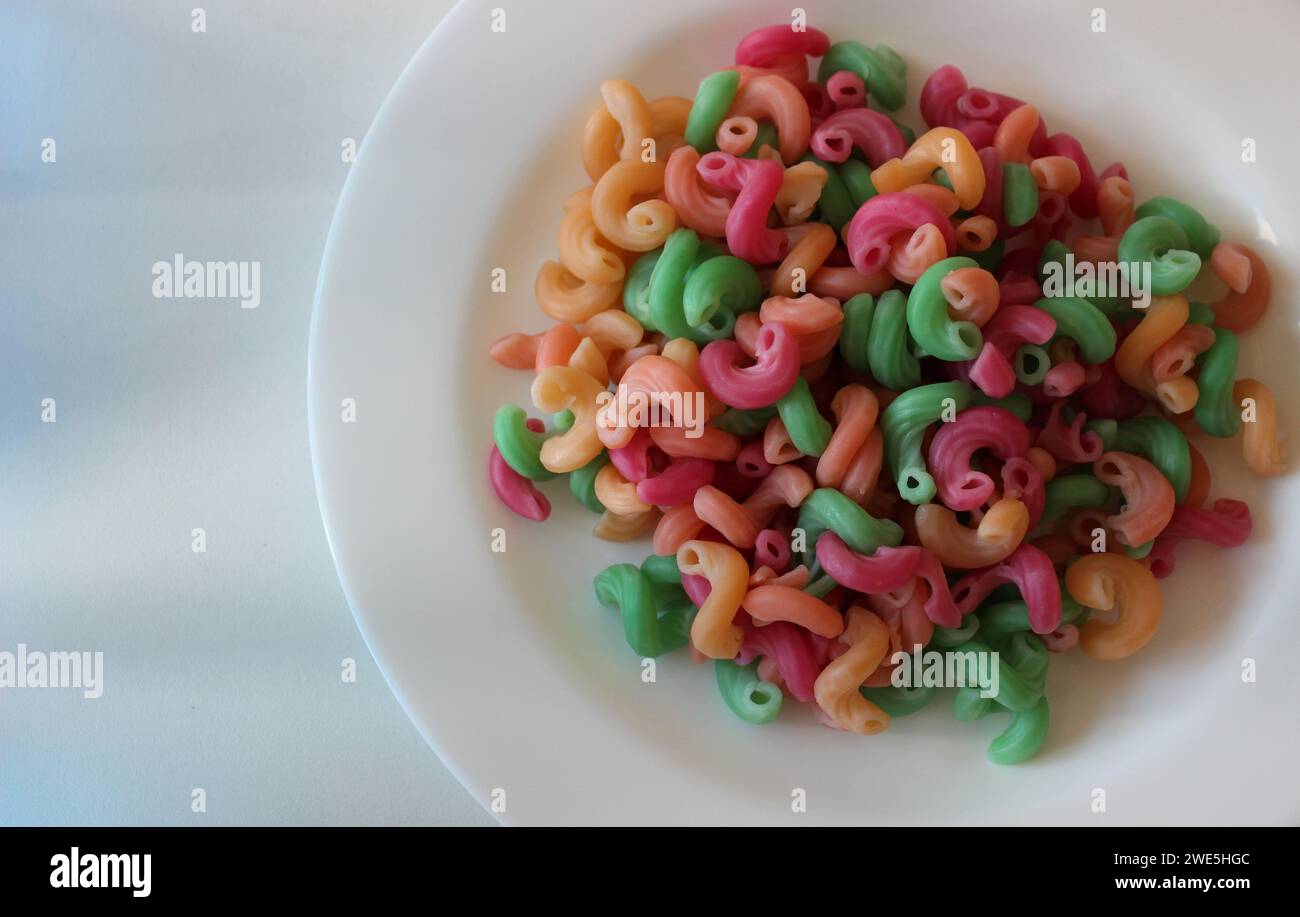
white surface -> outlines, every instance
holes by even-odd
[[[482,471],[493,409],[504,399],[526,403],[526,385],[484,358],[486,343],[507,330],[544,327],[531,298],[532,277],[551,249],[563,199],[583,183],[577,139],[602,77],[627,76],[649,95],[690,94],[700,77],[725,62],[740,34],[789,16],[789,4],[661,0],[652,4],[508,4],[507,32],[489,31],[489,1],[455,9],[387,101],[352,175],[330,238],[313,336],[311,422],[327,528],[363,630],[412,717],[477,796],[505,789],[508,821],[998,822],[1297,821],[1300,791],[1294,781],[1296,677],[1289,655],[1300,629],[1294,609],[1300,499],[1295,476],[1270,485],[1216,470],[1216,495],[1243,496],[1256,511],[1256,539],[1233,555],[1192,547],[1182,553],[1158,639],[1136,658],[1109,666],[1071,657],[1054,664],[1049,685],[1054,724],[1043,756],[1017,769],[988,765],[983,748],[1005,719],[964,726],[936,707],[870,740],[824,730],[801,710],[759,730],[736,721],[717,699],[711,672],[678,656],[661,660],[656,684],[644,685],[616,618],[591,598],[590,577],[608,562],[646,553],[591,541],[592,517],[551,487],[557,510],[545,529],[516,519],[493,502]],[[1231,237],[1259,243],[1275,272],[1275,306],[1264,327],[1243,342],[1243,365],[1282,393],[1283,427],[1297,431],[1295,265],[1300,264],[1300,226],[1290,153],[1300,138],[1282,87],[1293,85],[1297,65],[1288,39],[1300,24],[1300,11],[1281,1],[1243,19],[1211,4],[1111,4],[1106,34],[1091,32],[1088,3],[849,3],[808,4],[813,24],[840,38],[888,42],[907,58],[912,105],[925,75],[942,62],[960,64],[974,83],[1035,100],[1052,129],[1075,132],[1099,164],[1123,157],[1141,197],[1170,192],[1191,200]],[[509,294],[488,293],[489,270],[500,265],[510,273]],[[1234,443],[1210,450],[1216,468],[1238,465]],[[1258,660],[1259,683],[1244,686],[1239,675],[1242,656]],[[358,423],[339,422],[341,399],[357,398]],[[808,792],[808,814],[790,815],[794,787]],[[509,533],[504,556],[488,550],[495,525]],[[1240,140],[1258,141],[1259,162],[1241,163]],[[1105,816],[1090,812],[1094,787],[1109,794]],[[1258,240],[1267,225],[1280,241],[1276,251]]]
[[[71,691],[0,690],[0,823],[316,823],[489,824],[491,820],[448,774],[394,701],[354,625],[327,550],[312,482],[305,411],[307,337],[314,287],[330,218],[350,166],[340,161],[341,139],[361,136],[403,66],[451,3],[447,0],[241,0],[5,1],[0,9],[0,405],[0,646],[105,652],[106,693],[92,702]],[[150,265],[179,251],[198,259],[262,261],[261,308],[243,311],[233,301],[152,299]],[[40,400],[57,398],[58,423],[40,423]],[[189,532],[207,528],[208,553],[191,553]],[[207,33],[192,33],[190,10],[206,7]],[[57,139],[57,163],[40,162],[43,137]],[[342,658],[357,661],[357,684],[341,683]],[[207,814],[190,812],[194,787],[207,790]]]

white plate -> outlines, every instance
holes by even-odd
[[[692,665],[684,653],[659,661],[657,682],[645,685],[616,615],[594,602],[590,578],[603,566],[648,552],[592,540],[593,516],[570,501],[561,481],[548,487],[557,511],[544,526],[515,518],[493,500],[484,469],[493,410],[505,400],[529,406],[526,380],[489,362],[485,347],[501,333],[547,326],[531,299],[533,276],[552,248],[564,198],[586,182],[577,149],[602,78],[629,77],[649,96],[692,94],[699,78],[727,62],[738,38],[753,27],[789,20],[790,3],[677,0],[507,4],[506,32],[490,31],[493,2],[462,2],[426,42],[381,109],[346,186],[325,251],[311,335],[309,402],[312,450],[325,525],[346,593],[362,631],[401,703],[443,760],[482,803],[504,789],[506,823],[667,822],[1023,823],[1286,822],[1300,821],[1300,784],[1295,782],[1298,620],[1296,605],[1300,504],[1296,477],[1265,483],[1240,475],[1237,443],[1214,444],[1215,495],[1244,497],[1255,511],[1256,533],[1249,546],[1229,553],[1186,545],[1175,578],[1164,581],[1168,609],[1156,640],[1124,663],[1055,660],[1049,683],[1053,727],[1040,758],[1013,769],[988,764],[983,751],[1006,718],[962,725],[939,704],[871,739],[828,731],[794,703],[770,727],[751,727],[731,716],[718,697],[710,667]],[[1299,74],[1291,35],[1300,34],[1300,9],[1283,1],[1245,18],[1216,3],[1107,4],[1106,32],[1092,31],[1091,3],[849,3],[808,3],[811,24],[840,39],[888,43],[907,59],[911,123],[920,86],[936,65],[955,62],[975,84],[1033,100],[1051,127],[1081,137],[1095,163],[1124,159],[1141,198],[1164,192],[1188,199],[1231,237],[1260,246],[1274,271],[1274,305],[1263,327],[1243,338],[1242,364],[1279,392],[1284,430],[1297,431],[1295,266],[1300,264],[1300,213],[1293,156],[1300,143],[1290,94]],[[508,271],[508,294],[488,292],[493,267]],[[490,551],[491,529],[507,530],[507,553]],[[1257,659],[1258,683],[1241,680],[1242,658]],[[1240,161],[1245,137],[1257,141],[1258,162]],[[791,813],[793,789],[806,790],[807,813]],[[356,423],[340,420],[344,398],[356,399]],[[1097,787],[1108,795],[1105,815],[1090,809]]]

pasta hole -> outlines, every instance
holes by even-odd
[[[1049,195],[1044,195],[1041,201],[1039,212],[1040,216],[1046,221],[1050,223],[1054,223],[1062,217],[1064,213],[1064,201],[1060,196],[1053,194]]]
[[[962,107],[967,115],[973,117],[990,117],[996,112],[997,104],[990,96],[983,92],[976,90],[969,90],[961,99]]]

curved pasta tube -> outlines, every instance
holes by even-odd
[[[695,539],[706,524],[695,514],[693,504],[685,503],[673,507],[666,511],[657,522],[652,542],[652,549],[655,555],[676,555],[678,549],[686,542]]]
[[[1068,423],[1065,418],[1066,404],[1063,400],[1052,403],[1047,420],[1039,434],[1036,443],[1058,461],[1068,463],[1094,462],[1105,450],[1105,444],[1101,435],[1097,430],[1084,428],[1088,417],[1082,413],[1074,415]]]
[[[1007,162],[1002,165],[1002,205],[1004,220],[1012,228],[1026,226],[1040,210],[1040,201],[1046,196],[1040,196],[1039,189],[1030,168],[1020,163]]]
[[[625,390],[629,404],[641,397],[647,403],[671,404],[675,395],[681,404],[700,393],[700,389],[687,370],[667,357],[652,354],[642,357],[628,368],[620,380],[620,386]],[[593,418],[600,442],[611,449],[626,446],[639,428],[622,423],[627,419],[607,414],[602,418]]]
[[[1201,396],[1196,404],[1194,417],[1197,425],[1208,434],[1222,438],[1230,437],[1236,433],[1241,423],[1240,407],[1233,397],[1233,384],[1238,362],[1238,342],[1235,334],[1227,329],[1215,329],[1215,341],[1198,361],[1200,368],[1198,380]]]
[[[645,502],[638,496],[635,483],[627,480],[614,464],[607,464],[599,469],[594,480],[594,493],[596,498],[607,510],[616,515],[630,515],[644,513],[652,508]]]
[[[771,296],[764,300],[759,311],[759,318],[763,324],[777,322],[784,324],[796,337],[799,347],[801,364],[805,365],[816,362],[832,351],[836,344],[843,321],[843,311],[837,302],[806,293],[797,298]]]
[[[1187,238],[1190,249],[1203,261],[1210,259],[1213,251],[1220,241],[1220,234],[1218,229],[1207,222],[1201,214],[1189,205],[1170,197],[1156,197],[1148,200],[1136,208],[1134,216],[1139,220],[1152,216],[1159,216],[1169,219],[1182,229]]]
[[[806,471],[796,466],[783,465],[773,469],[760,483],[757,489],[744,501],[743,506],[759,526],[767,526],[778,509],[784,506],[792,508],[801,506],[813,491],[813,481]]]
[[[794,444],[783,420],[779,416],[771,419],[763,432],[762,447],[763,458],[769,465],[778,466],[797,460],[804,455]]]
[[[826,54],[830,43],[825,33],[815,28],[806,28],[796,31],[785,25],[774,25],[755,29],[744,36],[736,47],[734,58],[736,64],[759,68],[774,67],[785,56],[806,57],[821,57]]]
[[[825,90],[827,97],[837,111],[841,110],[864,107],[866,103],[866,88],[864,80],[856,74],[849,71],[840,71],[830,76],[826,83]],[[812,105],[810,101],[810,110]]]
[[[794,386],[777,401],[778,411],[793,444],[802,454],[810,456],[821,456],[829,444],[832,436],[831,426],[819,412],[805,378],[801,376],[796,378]]]
[[[954,128],[936,126],[919,137],[901,158],[888,160],[872,172],[871,181],[879,193],[890,193],[926,181],[934,170],[942,169],[958,199],[961,209],[972,210],[980,203],[985,191],[985,174],[983,164],[974,147],[964,133]]]
[[[534,368],[541,335],[513,332],[499,338],[489,347],[489,356],[499,364],[507,368],[519,370]]]
[[[865,444],[874,429],[879,409],[878,401],[874,393],[862,385],[852,384],[840,389],[832,399],[831,410],[836,419],[834,431],[817,464],[815,478],[819,487],[839,487],[848,471],[853,460]]]
[[[605,508],[595,496],[595,477],[609,460],[608,455],[603,452],[587,464],[569,474],[569,488],[575,499],[590,511],[599,514],[604,513]]]
[[[693,500],[694,512],[699,519],[716,530],[735,547],[748,550],[754,547],[760,529],[740,504],[716,487],[706,485],[695,492]]]
[[[1173,488],[1176,502],[1182,503],[1187,499],[1192,476],[1192,460],[1190,447],[1187,438],[1177,426],[1166,418],[1151,416],[1120,420],[1109,446],[1117,451],[1131,453],[1143,457],[1160,469]]]
[[[906,153],[906,142],[894,121],[886,115],[868,108],[850,108],[839,111],[822,122],[812,134],[811,145],[813,152],[819,157],[831,163],[844,163],[855,150],[860,150],[870,166],[876,167],[889,160],[901,158]]]
[[[1103,454],[1093,465],[1094,475],[1102,483],[1119,488],[1123,494],[1125,505],[1121,512],[1107,518],[1106,522],[1122,545],[1135,548],[1153,540],[1165,528],[1173,514],[1175,503],[1174,490],[1168,479],[1153,464],[1138,456],[1127,453],[1111,451]]]
[[[742,606],[755,621],[766,622],[787,621],[805,628],[818,636],[834,638],[844,630],[844,621],[838,609],[799,589],[783,585],[761,585],[752,589],[743,597]]]
[[[803,224],[813,213],[827,181],[825,170],[810,162],[800,162],[785,169],[782,184],[774,204],[781,222],[787,226]]]
[[[597,575],[594,582],[597,599],[603,606],[619,610],[627,642],[640,657],[652,658],[677,649],[686,644],[688,629],[687,606],[679,604],[676,608],[668,609],[661,615],[655,601],[652,583],[641,570],[630,564],[617,564],[607,568]]]
[[[754,366],[739,367],[744,351],[733,341],[715,341],[707,345],[700,354],[699,371],[707,390],[731,408],[754,409],[773,404],[793,387],[797,379],[800,365],[798,343],[783,322],[771,321],[761,325],[756,341]]]
[[[906,64],[898,54],[886,45],[878,44],[872,48],[856,41],[848,40],[832,43],[822,58],[818,73],[818,82],[825,83],[837,72],[847,70],[858,76],[870,90],[870,94],[887,110],[894,111],[904,105]]]
[[[942,235],[949,255],[956,251],[956,238],[949,220],[942,210],[926,197],[900,191],[881,193],[864,203],[852,217],[844,234],[846,247],[854,268],[864,275],[870,275],[885,268],[893,252],[892,239],[902,231],[915,231],[926,225],[933,225]]]
[[[1036,107],[1024,103],[1006,114],[998,126],[994,136],[993,146],[1004,163],[1028,164],[1031,159],[1029,148],[1032,139],[1040,123],[1040,117]]]
[[[526,479],[533,481],[549,480],[555,474],[542,463],[540,455],[547,438],[542,432],[539,421],[530,421],[522,409],[514,405],[502,405],[495,414],[493,424],[494,443],[503,459],[511,469]]]
[[[1266,311],[1271,291],[1270,275],[1265,263],[1252,249],[1239,243],[1220,243],[1214,249],[1210,259],[1211,270],[1230,288],[1224,298],[1211,305],[1216,327],[1239,334],[1255,325]]]
[[[549,517],[551,509],[549,499],[535,487],[531,481],[518,473],[507,464],[495,444],[490,450],[488,466],[489,480],[500,502],[517,515],[536,521],[543,521]]]
[[[698,170],[700,154],[691,146],[683,146],[673,151],[668,160],[664,177],[664,191],[666,199],[684,225],[707,237],[720,238],[725,235],[726,221],[732,205],[727,197],[710,192],[703,182]]]
[[[736,459],[740,449],[739,440],[732,434],[713,426],[705,427],[694,437],[688,429],[675,426],[658,426],[649,428],[651,437],[655,445],[667,455],[674,457],[691,457],[726,462]]]
[[[755,142],[758,136],[758,124],[752,118],[744,117],[733,117],[725,120],[718,127],[716,137],[716,145],[720,151],[739,156],[745,154]]]
[[[949,272],[940,280],[940,289],[946,302],[949,316],[955,320],[968,321],[978,327],[983,328],[990,325],[998,312],[1001,294],[998,282],[989,271],[979,267],[960,267]]]
[[[856,503],[864,506],[875,491],[883,464],[883,435],[877,425],[872,431],[863,445],[852,459],[838,488]]]
[[[688,273],[697,262],[700,246],[699,236],[691,229],[678,229],[669,236],[651,272],[647,287],[647,302],[650,319],[656,329],[671,338],[706,339],[705,329],[693,327],[686,318],[684,301]],[[722,326],[711,329],[720,337],[726,337],[734,327],[734,315],[729,322],[724,314]]]
[[[938,495],[948,507],[959,512],[973,510],[985,504],[993,495],[995,484],[989,475],[972,467],[972,460],[976,452],[988,448],[999,458],[1005,460],[1026,454],[1030,447],[1030,433],[1023,423],[1006,409],[992,406],[976,406],[963,411],[951,422],[942,424],[932,439],[928,452],[928,468],[935,481]]]
[[[1117,618],[1112,622],[1106,622],[1093,615],[1080,628],[1079,645],[1083,652],[1092,658],[1105,661],[1121,659],[1137,651],[1153,637],[1163,612],[1163,600],[1155,577],[1143,564],[1121,553],[1088,554],[1073,562],[1066,570],[1066,588],[1073,599],[1088,608],[1116,611]]]
[[[571,355],[567,365],[573,368],[581,370],[594,378],[603,387],[609,384],[608,363],[593,340],[589,337],[583,337],[578,346]]]
[[[719,317],[758,309],[763,296],[763,286],[754,268],[742,259],[727,254],[698,260],[690,270],[682,294],[682,310],[687,323],[693,328],[708,327],[711,333],[714,328],[726,325],[727,319]]]
[[[727,216],[725,229],[728,247],[734,255],[754,264],[765,264],[779,261],[785,256],[788,245],[788,238],[778,230],[768,227],[766,223],[768,213],[774,204],[784,182],[784,171],[780,164],[767,160],[751,160],[738,158],[728,153],[714,152],[703,156],[697,165],[697,170],[703,179],[716,187],[738,192]]]
[[[1189,311],[1188,301],[1181,293],[1167,296],[1155,296],[1137,328],[1132,331],[1119,346],[1115,358],[1115,368],[1122,379],[1131,386],[1150,395],[1155,394],[1155,383],[1150,371],[1150,361],[1155,352],[1175,335],[1187,322]]]
[[[705,459],[674,457],[666,469],[637,483],[638,495],[646,502],[658,507],[670,507],[691,502],[696,491],[713,480],[716,463]]]
[[[961,361],[973,359],[983,345],[983,333],[973,322],[955,321],[949,316],[948,302],[941,283],[951,273],[959,269],[979,267],[975,261],[964,255],[940,260],[925,271],[908,296],[907,317],[909,330],[913,338],[931,355],[947,361]]]
[[[1116,237],[1121,235],[1133,221],[1135,212],[1135,195],[1131,184],[1123,176],[1112,175],[1102,180],[1098,187],[1096,199],[1097,208],[1103,232],[1108,237]]]
[[[894,391],[910,390],[919,384],[921,377],[919,360],[913,353],[907,322],[907,297],[899,290],[889,290],[881,295],[876,303],[867,341],[867,356],[870,372],[881,384]]]
[[[591,211],[591,200],[595,186],[589,186],[576,192],[564,203],[565,213],[557,232],[557,246],[560,262],[575,276],[588,283],[608,284],[621,282],[626,274],[626,263],[618,251],[611,248],[599,236]]]
[[[975,215],[960,221],[955,228],[955,233],[959,250],[975,252],[983,252],[993,245],[997,238],[997,223],[991,218],[984,215]]]
[[[885,624],[875,615],[860,606],[852,606],[846,614],[846,624],[840,640],[850,646],[847,651],[829,663],[816,680],[813,690],[817,704],[837,727],[862,735],[875,735],[889,726],[890,716],[874,703],[863,696],[859,690],[866,679],[884,661],[889,649],[889,635]]]
[[[600,88],[604,102],[587,121],[582,140],[582,158],[587,172],[592,181],[598,181],[617,161],[640,159],[643,139],[653,137],[653,120],[649,106],[639,91],[627,80],[606,80]]]
[[[561,434],[549,438],[542,444],[539,457],[543,466],[553,473],[571,472],[580,468],[594,459],[603,448],[597,432],[598,395],[606,390],[597,380],[583,371],[567,366],[555,366],[543,370],[533,381],[531,392],[533,402],[542,411],[554,414],[568,409],[575,416],[572,426]]]
[[[840,491],[832,488],[819,488],[805,495],[801,503],[797,526],[804,530],[807,551],[811,554],[823,532],[833,531],[853,550],[862,554],[871,554],[879,548],[897,546],[903,539],[903,529],[893,520],[876,518]]]
[[[715,137],[731,105],[742,80],[740,74],[733,70],[722,70],[705,77],[700,83],[687,120],[684,136],[687,143],[700,153],[712,152],[716,147]]]
[[[898,280],[905,284],[915,284],[927,269],[947,256],[948,250],[940,230],[934,224],[927,224],[920,227],[906,239],[896,239],[892,244],[892,252],[886,269]]]
[[[659,160],[647,163],[638,158],[621,160],[610,167],[598,180],[592,198],[592,213],[597,229],[613,244],[630,252],[646,252],[663,244],[676,225],[677,217],[671,205],[665,201],[652,199],[634,203],[635,198],[660,192],[664,188],[665,163]]]
[[[778,685],[761,679],[757,673],[758,664],[754,663],[747,666],[739,666],[728,660],[716,660],[715,665],[715,676],[719,692],[727,706],[736,716],[748,723],[759,725],[771,722],[779,713],[782,705],[783,695]]]
[[[989,760],[996,764],[1009,765],[1021,763],[1037,754],[1045,740],[1050,718],[1049,704],[1046,696],[1041,696],[1033,707],[1027,710],[1011,711],[1012,719],[1008,727],[991,742],[986,751]]]
[[[1067,197],[1075,191],[1081,182],[1081,174],[1077,164],[1070,158],[1062,156],[1045,156],[1032,159],[1029,164],[1030,170],[1040,190],[1054,192]]]
[[[951,510],[938,504],[929,504],[918,507],[915,516],[915,526],[922,545],[932,552],[944,566],[962,569],[974,569],[995,564],[1006,558],[1020,545],[1029,527],[1029,512],[1020,500],[1003,497],[989,508],[974,530],[962,525]]]
[[[677,551],[677,565],[682,574],[703,577],[710,583],[710,591],[695,617],[690,630],[691,643],[701,654],[714,659],[734,659],[740,647],[743,636],[741,628],[732,622],[748,590],[749,567],[743,556],[733,547],[713,542],[693,540],[684,543]]]
[[[622,291],[622,282],[593,283],[580,279],[561,263],[547,260],[539,270],[534,287],[534,294],[540,308],[548,316],[561,322],[579,323],[602,311],[608,310],[617,302]]]
[[[1048,313],[1056,323],[1056,333],[1058,337],[1070,340],[1076,344],[1081,361],[1090,365],[1098,365],[1111,358],[1116,353],[1117,337],[1114,327],[1104,313],[1086,299],[1075,297],[1054,297],[1038,299],[1033,306]]]
[[[667,96],[656,99],[649,103],[652,122],[652,135],[655,147],[654,154],[656,158],[669,158],[674,151],[685,144],[684,136],[692,102],[682,97]]]
[[[1199,271],[1202,259],[1191,249],[1187,234],[1178,224],[1164,216],[1155,215],[1137,219],[1126,229],[1119,242],[1118,253],[1121,269],[1128,272],[1132,263],[1150,263],[1151,293],[1159,298],[1179,293],[1187,287]]]
[[[849,368],[859,373],[867,372],[869,367],[868,350],[872,324],[875,316],[876,306],[874,298],[869,294],[861,294],[850,298],[844,303],[842,309],[842,329],[837,345],[841,356]]]
[[[1182,377],[1194,366],[1196,358],[1211,347],[1215,339],[1215,331],[1207,325],[1188,322],[1152,355],[1150,368],[1154,381],[1159,385]]]
[[[544,332],[538,341],[535,371],[539,372],[552,366],[566,365],[581,342],[582,337],[575,327],[567,324],[558,324]]]
[[[813,223],[806,226],[801,237],[793,242],[781,263],[773,274],[770,286],[770,295],[792,297],[807,292],[809,280],[820,269],[837,245],[838,237],[831,227],[823,223]],[[796,290],[796,285],[802,286],[803,290]]]
[[[897,483],[900,496],[912,504],[928,503],[934,497],[936,486],[921,455],[921,445],[927,428],[942,418],[949,408],[958,413],[970,405],[971,387],[959,382],[948,382],[916,387],[900,394],[883,412],[880,422],[884,438],[886,462]]]
[[[852,590],[868,595],[879,595],[897,592],[912,584],[917,576],[923,553],[917,546],[882,546],[869,554],[856,553],[833,531],[827,530],[816,537],[816,558],[821,567],[836,582]]]
[[[1274,396],[1269,388],[1256,379],[1240,379],[1234,386],[1234,399],[1240,406],[1246,398],[1254,401],[1254,420],[1243,424],[1243,453],[1248,468],[1255,475],[1268,477],[1280,475],[1286,470],[1284,453],[1277,436],[1277,416]]]
[[[631,315],[624,311],[616,309],[609,309],[596,314],[584,323],[582,333],[591,339],[602,354],[608,355],[615,351],[625,351],[633,349],[641,343],[645,333],[644,327]]]
[[[730,115],[751,117],[757,121],[766,120],[773,122],[777,131],[781,159],[788,165],[796,163],[808,148],[811,129],[811,121],[807,103],[796,87],[779,76],[763,75],[742,81],[730,108]]]
[[[1008,558],[995,565],[969,574],[952,584],[951,593],[959,611],[963,614],[973,612],[994,589],[1005,583],[1015,583],[1028,607],[1028,619],[1034,634],[1049,634],[1059,626],[1062,616],[1062,606],[1060,588],[1051,559],[1040,549],[1029,543],[1022,543]]]

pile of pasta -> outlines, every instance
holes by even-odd
[[[630,649],[646,658],[688,647],[698,661],[712,660],[723,701],[748,723],[770,723],[786,698],[812,704],[828,726],[868,736],[928,704],[942,689],[894,682],[895,653],[926,649],[998,654],[998,695],[958,687],[952,709],[962,722],[1005,711],[1011,720],[987,751],[996,763],[1023,762],[1042,746],[1050,717],[1044,687],[1050,655],[1075,650],[1102,661],[1126,658],[1153,638],[1163,611],[1158,580],[1172,574],[1178,545],[1190,538],[1229,548],[1247,540],[1252,520],[1244,502],[1215,498],[1196,437],[1240,437],[1246,465],[1259,476],[1283,471],[1271,392],[1260,381],[1236,377],[1238,336],[1260,320],[1269,299],[1269,270],[1250,247],[1225,240],[1192,206],[1164,196],[1138,203],[1122,163],[1096,171],[1074,136],[1050,132],[1034,105],[970,85],[955,66],[937,69],[920,90],[921,135],[890,114],[904,105],[906,64],[894,51],[778,24],[744,36],[730,65],[704,78],[694,98],[646,99],[625,80],[607,81],[580,142],[589,184],[566,200],[558,234],[559,260],[544,263],[534,284],[537,304],[556,324],[543,332],[509,334],[490,347],[502,366],[535,371],[531,399],[550,426],[509,404],[496,414],[488,477],[504,505],[527,519],[545,520],[551,505],[536,484],[564,475],[574,498],[599,516],[595,536],[619,542],[650,536],[652,552],[641,565],[615,564],[594,577],[599,603],[618,611]],[[1118,261],[1136,283],[1149,270],[1150,297],[1046,295],[1048,272],[1073,264],[1098,268]],[[693,434],[682,422],[639,427],[599,409],[617,388],[680,406],[699,398],[707,423]],[[1186,288],[1206,268],[1228,288],[1218,302],[1189,301]]]

